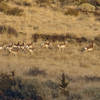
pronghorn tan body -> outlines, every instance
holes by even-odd
[[[89,44],[86,48],[85,46],[82,51],[92,51],[94,48],[94,43],[92,42],[91,41],[90,46]]]
[[[51,48],[51,44],[48,40],[47,42],[41,44],[42,47],[45,48]]]
[[[6,48],[9,52],[10,53],[14,55],[16,55],[18,52],[19,48],[8,47]]]
[[[0,50],[3,50],[3,48],[4,47],[0,46]]]
[[[66,45],[64,44],[59,44],[56,46],[60,49],[62,49],[66,47]]]
[[[62,49],[66,48],[66,46],[67,42],[63,42],[65,43],[58,44],[57,47],[58,49]]]
[[[25,45],[25,49],[29,51],[31,53],[32,53],[34,49],[32,41],[31,43],[29,43]]]

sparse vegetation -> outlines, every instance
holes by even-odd
[[[44,70],[40,70],[40,69],[36,67],[37,68],[32,69],[32,68],[28,71],[27,75],[35,76],[40,75],[46,76],[46,72]]]
[[[29,99],[32,100],[30,99],[38,100],[42,100],[42,97],[38,95],[36,88],[35,89],[34,84],[22,81],[22,79],[14,77],[12,80],[9,75],[9,74],[2,73],[0,76],[0,100],[14,100],[16,97],[16,100],[25,100]]]
[[[95,6],[94,6],[89,3],[84,3],[79,6],[79,7],[81,11],[86,12],[95,12],[95,8],[96,10]]]
[[[99,100],[100,98],[100,88],[95,88],[91,87],[93,88],[88,88],[83,90],[83,92],[86,96],[87,94],[89,98],[90,97],[92,96],[92,99],[95,100]]]
[[[18,32],[13,28],[10,26],[0,25],[0,34],[7,34],[11,36],[12,35],[16,36],[17,37],[18,36]]]
[[[99,36],[100,30],[100,13],[99,0],[40,0],[0,0],[0,74],[0,90],[0,100],[99,100],[100,98],[100,34]],[[93,51],[89,52],[82,52],[80,51],[89,46],[93,41]],[[58,48],[61,44],[65,48]],[[43,45],[47,45],[47,48],[43,47]],[[14,71],[10,72],[12,70],[16,70],[16,74]],[[62,71],[63,69],[64,73],[60,74]],[[60,76],[60,78],[56,76]]]
[[[56,41],[62,42],[67,41],[71,43],[75,42],[80,43],[82,43],[92,41],[90,40],[85,37],[83,37],[79,38],[74,35],[72,35],[69,33],[68,33],[65,35],[51,35],[47,34],[49,35],[44,34],[40,34],[36,33],[32,35],[32,39],[35,43],[36,42],[39,40],[48,41],[46,40],[53,42],[58,42]]]
[[[61,89],[63,94],[67,96],[69,96],[69,90],[67,89],[69,84],[69,81],[67,80],[66,79],[65,73],[62,73],[59,86],[60,86]]]
[[[17,0],[14,2],[18,5],[23,6],[31,6],[32,4],[32,0],[23,0],[19,1],[21,0]]]
[[[69,8],[66,12],[65,10],[65,15],[78,16],[80,12],[79,11],[78,9],[73,9]]]
[[[23,14],[23,10],[18,8],[17,7],[13,8],[7,5],[6,3],[2,2],[0,4],[0,11],[8,15],[21,16]]]

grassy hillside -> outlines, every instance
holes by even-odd
[[[0,0],[0,100],[59,100],[100,100],[100,4],[99,0],[41,0]],[[94,43],[93,50],[89,51],[84,51],[84,48],[91,44],[92,42]],[[64,44],[67,46],[63,48],[58,48],[60,44]],[[49,44],[50,41],[50,47],[44,46],[45,43]],[[31,44],[30,48],[28,46]]]

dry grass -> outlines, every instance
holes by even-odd
[[[15,7],[16,8],[13,8],[7,5],[8,4],[3,2],[3,4],[1,1],[0,6],[0,11],[8,15],[21,16],[23,14],[23,10],[19,8]]]
[[[10,42],[23,41],[27,43],[33,42],[34,49],[32,55],[22,51],[15,56],[7,54],[6,50],[0,50],[0,73],[4,72],[0,77],[0,100],[7,100],[3,98],[6,96],[8,100],[12,100],[12,98],[16,98],[16,100],[24,100],[28,99],[39,100],[54,100],[52,99],[59,100],[86,100],[90,99],[96,100],[95,99],[99,100],[100,82],[100,55],[100,35],[99,37],[100,29],[100,21],[95,19],[99,17],[91,14],[90,13],[87,15],[83,13],[79,13],[77,9],[76,11],[77,5],[75,8],[72,3],[71,6],[64,8],[72,8],[67,12],[66,9],[59,8],[59,3],[58,6],[54,2],[53,6],[58,10],[54,10],[48,7],[47,8],[34,5],[35,1],[31,0],[23,0],[22,2],[17,0],[11,1],[9,0],[9,4],[6,2],[0,2],[0,23],[1,21],[0,29],[0,44],[3,45]],[[90,52],[81,52],[82,48],[87,46],[91,41],[92,39],[95,43],[94,50]],[[40,46],[43,41],[49,41],[55,46],[51,49],[43,48]],[[16,85],[12,83],[14,83],[7,73],[13,70],[16,70],[15,81]],[[65,49],[58,50],[57,44],[66,42],[64,41],[68,42]],[[21,11],[16,9],[23,9],[25,14],[22,16],[15,16]],[[58,76],[64,71],[65,75],[58,83]],[[61,87],[65,87],[68,91],[64,94],[59,87],[59,83]],[[66,80],[71,81],[68,85]],[[5,37],[9,34],[11,37]],[[67,14],[63,14],[66,10]],[[45,0],[43,5],[46,5]],[[14,16],[9,16],[9,14],[14,15]],[[26,33],[24,34],[17,34],[20,33]],[[4,79],[2,75],[6,77]],[[18,76],[22,79],[16,77]],[[67,1],[71,2],[70,0]],[[38,2],[42,3],[41,1]],[[13,35],[16,37],[11,36]],[[66,75],[67,72],[67,77]]]

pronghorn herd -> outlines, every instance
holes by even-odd
[[[22,42],[24,43],[17,42],[19,43],[14,44],[16,43],[11,43],[5,44],[2,46],[0,46],[0,50],[6,50],[10,53],[15,55],[19,52],[18,51],[22,50],[23,51],[27,50],[27,52],[28,50],[31,54],[34,48],[33,45],[33,43],[28,43]]]
[[[10,53],[15,55],[19,52],[18,51],[22,50],[23,51],[28,51],[31,55],[33,51],[34,51],[35,47],[35,45],[34,47],[32,41],[31,43],[27,43],[23,42],[24,43],[19,42],[17,43],[11,43],[5,44],[1,46],[0,47],[0,52],[2,50],[6,50]],[[41,45],[41,49],[42,48],[52,49],[54,45],[53,44],[52,42],[46,41],[40,44]],[[92,51],[94,48],[94,44],[92,41],[89,45],[81,49],[83,50],[81,50],[82,52],[87,51]],[[64,42],[62,43],[56,43],[56,48],[61,49],[61,50],[66,48],[67,46],[68,48],[68,42]]]

